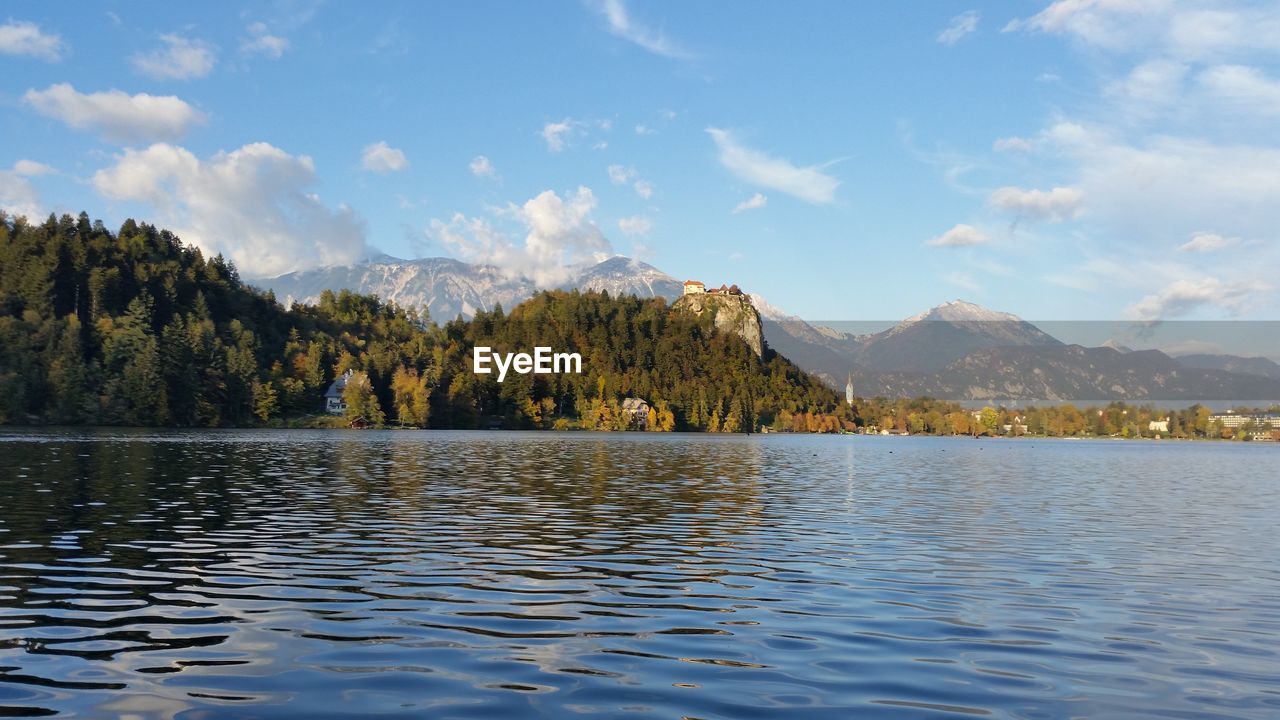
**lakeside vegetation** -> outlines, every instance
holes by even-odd
[[[222,257],[207,258],[168,231],[128,219],[115,234],[83,213],[34,224],[0,213],[0,423],[196,427],[261,426],[344,427],[351,423],[441,428],[510,428],[740,432],[881,432],[947,435],[1218,438],[1247,439],[1251,428],[1223,429],[1201,405],[1173,412],[1116,402],[1104,407],[985,408],[979,411],[935,399],[856,399],[848,405],[829,387],[771,350],[759,358],[735,335],[715,331],[711,318],[673,311],[662,298],[610,297],[603,293],[545,292],[505,313],[501,307],[438,325],[410,310],[351,292],[324,293],[318,305],[285,308],[271,295],[248,286]],[[541,345],[583,354],[584,374],[484,376],[470,371],[470,350],[479,344],[514,351]],[[324,415],[324,391],[348,370],[343,416]],[[623,408],[626,398],[641,398],[649,405],[642,417]],[[1151,426],[1168,418],[1167,431]]]
[[[1254,431],[1265,430],[1248,423],[1236,428],[1224,427],[1207,406],[1197,404],[1181,409],[1162,409],[1150,404],[1112,402],[1106,405],[1079,406],[1069,403],[1051,406],[1033,406],[1024,408],[986,407],[976,410],[957,403],[925,398],[891,400],[883,398],[855,399],[853,411],[864,431],[900,434],[1106,438],[1138,439],[1143,438],[1250,440]],[[1241,414],[1261,412],[1258,408],[1235,408]],[[1280,412],[1280,407],[1272,406],[1269,412]]]

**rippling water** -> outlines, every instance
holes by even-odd
[[[254,431],[250,432],[0,434],[0,715],[179,717],[562,717],[575,714],[677,718],[996,716],[1000,717],[1280,717],[1280,447],[1257,444],[1025,441],[789,436],[741,437],[568,434]]]

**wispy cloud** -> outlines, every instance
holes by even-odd
[[[631,16],[623,0],[600,0],[594,3],[598,12],[602,14],[611,33],[657,55],[675,59],[690,59],[692,55],[674,43],[661,30],[655,30],[639,22]]]
[[[1270,78],[1257,68],[1239,65],[1217,65],[1207,69],[1198,76],[1197,81],[1210,95],[1213,100],[1228,105],[1231,111],[1253,113],[1280,117],[1280,81]]]
[[[737,204],[732,211],[733,215],[750,210],[762,208],[766,206],[768,201],[767,196],[758,192],[751,197]]]
[[[23,96],[24,102],[43,115],[60,120],[72,128],[95,130],[107,141],[125,143],[139,141],[173,140],[185,134],[192,126],[204,122],[206,116],[175,96],[154,96],[144,93],[130,95],[118,90],[86,94],[78,92],[70,83],[54,84],[41,92],[31,88]]]
[[[937,42],[946,45],[954,45],[966,36],[976,31],[980,17],[979,11],[971,10],[953,17],[946,28],[941,31],[937,37]]]
[[[272,59],[279,59],[290,46],[288,39],[271,33],[263,22],[254,22],[247,27],[249,37],[241,41],[240,52],[246,55],[260,55]]]
[[[213,45],[201,40],[188,38],[173,34],[161,35],[162,47],[146,53],[135,54],[131,60],[135,70],[155,80],[183,80],[207,76],[212,70],[216,62],[216,51]]]
[[[625,234],[629,236],[644,235],[649,233],[653,225],[652,220],[647,217],[641,215],[619,218],[618,225],[619,229]]]
[[[828,204],[834,201],[834,193],[839,184],[837,180],[821,171],[822,166],[799,167],[788,161],[745,146],[738,142],[730,131],[709,126],[707,131],[719,149],[719,159],[722,165],[741,180],[785,193],[814,204]]]
[[[621,185],[626,183],[637,176],[636,170],[632,167],[624,166],[620,164],[612,164],[607,167],[607,172],[611,182],[615,185]]]
[[[655,187],[653,183],[647,180],[639,179],[639,174],[634,167],[612,164],[606,168],[612,185],[624,185],[634,180],[633,189],[643,199],[650,199],[654,193]]]
[[[60,35],[55,33],[45,33],[36,23],[10,20],[0,27],[0,54],[32,57],[50,62],[56,62],[60,60],[65,49],[65,45]]]
[[[1250,3],[1217,3],[1177,2],[1170,0],[1056,0],[1040,12],[1028,18],[1009,21],[1002,32],[1027,31],[1070,36],[1087,45],[1125,53],[1143,52],[1175,59],[1205,59],[1228,53],[1259,51],[1275,52],[1280,47],[1280,6],[1270,2]]]
[[[1024,138],[1016,136],[998,138],[993,144],[993,150],[1000,152],[1027,152],[1033,149],[1033,144],[1028,140]]]
[[[967,224],[957,224],[942,234],[930,240],[925,244],[935,247],[963,247],[984,244],[991,242],[991,236],[975,227]]]
[[[1055,187],[1048,191],[1033,189],[1024,189],[1010,186],[999,188],[990,195],[989,202],[995,208],[1023,217],[1053,221],[1061,221],[1076,218],[1082,212],[1084,193],[1077,188],[1065,187]]]
[[[1203,232],[1195,234],[1189,241],[1179,246],[1178,250],[1182,252],[1193,252],[1200,253],[1211,252],[1241,244],[1241,239],[1237,237],[1227,237],[1214,233]]]
[[[983,289],[969,273],[961,271],[954,271],[947,274],[945,278],[949,283],[973,292],[981,292]]]

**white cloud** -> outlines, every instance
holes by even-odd
[[[364,170],[380,173],[397,172],[405,169],[410,165],[402,150],[390,147],[384,140],[364,147],[361,158],[362,166]]]
[[[126,149],[112,166],[94,173],[93,184],[98,193],[109,199],[144,203],[186,242],[197,244],[208,254],[221,253],[230,258],[246,276],[268,276],[320,266],[348,264],[358,259],[364,248],[363,225],[353,211],[343,205],[332,211],[310,189],[317,179],[312,160],[306,156],[293,156],[267,143],[255,143],[202,160],[184,148],[158,143],[142,150]]]
[[[24,94],[24,102],[42,114],[60,120],[72,128],[94,130],[108,141],[122,143],[140,141],[173,140],[183,135],[194,125],[204,122],[205,116],[175,96],[154,96],[143,93],[130,95],[118,90],[85,94],[77,92],[71,84],[62,83],[53,85],[42,91],[31,89]]]
[[[822,172],[819,166],[798,167],[785,159],[774,157],[760,151],[743,146],[726,130],[710,127],[706,129],[719,149],[719,158],[722,165],[736,176],[744,181],[782,192],[814,204],[828,204],[834,201],[834,193],[838,185],[838,181]]]
[[[1125,78],[1113,81],[1106,86],[1103,94],[1119,104],[1121,110],[1130,116],[1139,119],[1149,119],[1162,113],[1172,104],[1176,103],[1181,94],[1188,65],[1161,58],[1144,62],[1133,68]]]
[[[953,17],[946,28],[940,32],[937,38],[937,42],[947,45],[954,45],[966,36],[976,31],[980,17],[979,11],[971,10]]]
[[[1187,242],[1179,246],[1178,250],[1184,252],[1195,252],[1199,253],[1210,252],[1241,244],[1240,238],[1234,237],[1227,237],[1214,233],[1201,232],[1196,234]]]
[[[654,54],[675,59],[689,59],[690,55],[667,38],[664,33],[652,29],[634,20],[630,15],[623,0],[600,0],[597,4],[598,11],[605,17],[610,32]]]
[[[1272,52],[1280,50],[1280,7],[1274,3],[1238,4],[1168,0],[1056,0],[1038,14],[1026,19],[1012,21],[1005,26],[1004,32],[1023,30],[1070,36],[1086,44],[1119,53],[1147,53],[1185,60],[1261,51]]]
[[[1280,115],[1280,81],[1272,79],[1256,68],[1239,65],[1218,65],[1207,69],[1198,76],[1197,81],[1209,94],[1213,100],[1228,106],[1230,110],[1269,115]]]
[[[460,213],[454,215],[449,222],[433,219],[427,233],[440,242],[455,249],[464,261],[494,265],[510,275],[527,278],[544,288],[558,287],[573,277],[572,265],[586,261],[600,261],[612,254],[611,245],[590,216],[598,203],[588,187],[580,187],[563,198],[548,189],[520,206],[512,205],[497,212],[498,217],[516,220],[526,233],[523,244],[518,244],[484,218],[468,218]]]
[[[26,216],[30,221],[40,219],[44,212],[37,192],[27,177],[47,174],[55,171],[48,166],[28,160],[19,160],[10,170],[0,170],[0,210],[4,210],[11,217]]]
[[[625,234],[630,236],[643,235],[649,233],[652,228],[653,223],[649,218],[639,215],[619,219],[618,224],[619,229]]]
[[[1274,312],[1276,294],[1260,295],[1268,288],[1265,268],[1276,267],[1278,248],[1271,242],[1280,223],[1280,147],[1271,126],[1280,113],[1280,78],[1274,67],[1280,51],[1280,3],[1215,0],[1055,0],[1032,18],[1012,23],[1007,29],[1056,34],[1069,38],[1085,57],[1084,66],[1096,72],[1100,92],[1090,93],[1079,77],[1063,82],[1063,109],[1055,109],[1049,126],[1034,140],[1035,150],[1049,168],[1087,201],[1087,219],[1055,242],[1066,254],[1073,248],[1092,260],[1071,273],[1081,280],[1060,277],[1050,281],[1077,285],[1101,294],[1127,287],[1136,299],[1127,312],[1145,318],[1227,311]],[[1069,215],[1070,202],[1050,211],[1051,198],[1040,197],[1044,214]],[[1225,252],[1230,248],[1248,246],[1249,252]],[[1106,258],[1114,267],[1100,267],[1099,258]]]
[[[654,129],[643,124],[639,124],[635,126],[635,131],[636,135],[644,136],[649,135],[655,134],[657,131]]]
[[[930,240],[925,244],[935,247],[960,247],[971,246],[989,243],[992,239],[988,234],[971,225],[965,224],[958,224],[942,234]]]
[[[637,195],[646,200],[651,198],[655,189],[653,183],[645,180],[638,180],[634,183],[633,188]]]
[[[1106,38],[1112,22],[1116,22],[1118,16],[1135,14],[1145,7],[1152,9],[1166,5],[1168,0],[1056,0],[1040,12],[1026,20],[1012,20],[1004,27],[1003,32],[1029,30],[1050,33],[1071,33],[1098,43]]]
[[[272,59],[278,59],[289,49],[290,45],[288,39],[272,34],[268,30],[267,26],[261,22],[254,22],[248,26],[249,37],[242,41],[240,47],[241,53],[247,55],[260,55]]]
[[[766,206],[768,201],[764,194],[757,192],[747,199],[737,204],[731,212],[735,214],[754,209],[762,208]]]
[[[620,185],[625,184],[638,175],[634,167],[629,167],[618,164],[612,164],[607,167],[607,172],[611,182],[615,185]]]
[[[1070,187],[1056,187],[1048,191],[1033,189],[1028,190],[1015,187],[1002,187],[993,192],[989,198],[990,204],[998,209],[1025,217],[1055,221],[1062,221],[1078,217],[1082,211],[1084,194],[1079,189]]]
[[[1011,137],[999,138],[993,143],[993,150],[1000,152],[1030,152],[1033,148],[1033,144],[1028,140],[1024,138],[1016,136],[1009,136]]]
[[[1184,279],[1175,281],[1157,292],[1146,296],[1126,309],[1126,313],[1134,319],[1147,321],[1170,319],[1187,315],[1201,308],[1221,309],[1231,315],[1238,315],[1248,300],[1256,294],[1270,289],[1266,284],[1258,281],[1223,282],[1213,276],[1199,279]]]
[[[43,32],[37,24],[30,22],[11,20],[0,26],[0,54],[27,56],[55,63],[60,60],[65,47],[60,34]]]
[[[478,155],[470,161],[469,166],[471,173],[477,177],[488,178],[498,178],[497,171],[489,159],[483,155]]]
[[[565,118],[564,120],[545,124],[541,132],[550,152],[560,152],[567,146],[568,138],[580,130],[580,123],[570,118]]]
[[[53,174],[57,172],[53,167],[39,162],[25,159],[19,159],[14,165],[13,172],[22,176],[37,176]]]
[[[203,77],[211,72],[216,62],[215,48],[209,43],[172,34],[167,34],[160,37],[164,47],[145,53],[134,54],[131,61],[137,71],[153,79],[160,80],[182,80]]]
[[[1115,236],[1165,247],[1169,237],[1183,236],[1198,228],[1213,227],[1220,233],[1245,237],[1271,237],[1280,223],[1280,147],[1243,144],[1221,144],[1204,139],[1154,135],[1135,143],[1106,128],[1061,121],[1044,132],[1044,140],[1061,159],[1076,164],[1076,184],[1089,199],[1090,218],[1105,225]]]

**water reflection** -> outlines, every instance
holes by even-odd
[[[364,712],[441,717],[601,714],[676,717],[743,717],[857,709],[870,716],[976,714],[1028,717],[1128,714],[1263,717],[1280,714],[1276,650],[1280,632],[1280,568],[1276,555],[1280,457],[1270,448],[1198,444],[980,442],[925,439],[519,434],[256,432],[157,433],[0,434],[0,714],[345,716]]]

